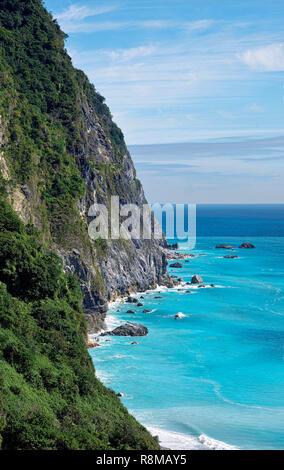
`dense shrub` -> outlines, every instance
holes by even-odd
[[[128,414],[113,391],[107,389],[96,379],[93,366],[84,341],[86,330],[85,319],[81,309],[81,292],[76,280],[63,274],[60,260],[54,253],[48,252],[37,242],[34,231],[31,226],[25,227],[19,220],[7,202],[0,201],[0,236],[0,398],[0,440],[3,449],[152,449],[159,447],[153,437]]]

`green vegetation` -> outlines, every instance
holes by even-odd
[[[66,36],[42,5],[41,0],[2,0],[0,12],[0,112],[2,123],[5,127],[6,144],[4,148],[5,157],[10,169],[11,184],[28,183],[32,189],[33,194],[39,194],[42,206],[43,218],[47,218],[50,222],[48,229],[55,240],[68,242],[70,225],[80,233],[78,216],[76,210],[76,201],[85,193],[85,185],[78,169],[78,162],[84,151],[83,143],[86,130],[82,108],[85,103],[91,104],[113,146],[118,163],[127,151],[122,133],[113,121],[109,109],[83,72],[75,69],[64,47],[64,40]],[[3,185],[0,179],[0,192]],[[70,247],[73,240],[70,236]],[[105,174],[105,168],[101,171]]]
[[[108,191],[113,188],[113,180],[122,169],[122,158],[127,151],[121,131],[113,122],[109,109],[83,72],[74,69],[64,46],[65,35],[43,6],[41,0],[1,0],[0,15],[0,145],[9,171],[0,172],[0,448],[5,449],[158,449],[157,441],[124,409],[114,392],[104,387],[95,376],[94,368],[85,344],[86,324],[82,309],[82,293],[76,280],[63,274],[61,259],[41,243],[68,249],[79,246],[86,259],[104,257],[107,251],[107,243],[100,240],[93,245],[88,238],[85,221],[77,209],[78,200],[85,194],[86,189],[80,171],[85,161],[86,125],[82,108],[94,110],[113,148],[114,165],[93,166],[99,176],[108,181]],[[40,231],[30,224],[24,226],[7,202],[7,194],[12,195],[23,186],[27,192],[32,215]],[[104,289],[104,282],[96,262],[95,286],[101,294]]]
[[[0,201],[0,407],[0,439],[3,449],[154,449],[159,447],[155,439],[129,415],[113,391],[107,389],[96,379],[91,359],[88,354],[84,339],[86,332],[86,324],[81,308],[81,292],[75,279],[67,276],[63,273],[60,260],[54,253],[45,251],[39,243],[37,231],[31,226],[25,227],[6,202]]]

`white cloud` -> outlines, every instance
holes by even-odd
[[[276,43],[261,48],[249,49],[241,54],[238,55],[239,60],[247,65],[251,68],[255,70],[262,71],[284,71],[284,43]]]
[[[247,111],[248,111],[256,113],[263,113],[265,110],[266,109],[262,106],[257,104],[257,103],[253,103],[249,105],[244,108],[246,112]]]
[[[207,19],[202,19],[204,20],[193,21],[195,22],[190,22],[186,23],[186,29],[189,31],[200,31],[208,29],[214,24],[217,22],[215,20]]]
[[[82,20],[86,18],[102,14],[107,13],[116,9],[116,7],[111,5],[107,6],[103,6],[95,8],[92,8],[85,5],[81,5],[73,4],[69,8],[65,10],[61,13],[55,15],[58,21],[67,22],[75,20]]]
[[[151,55],[156,51],[156,47],[155,47],[151,45],[147,46],[141,46],[133,48],[123,49],[119,49],[112,51],[108,53],[112,60],[120,62],[124,62],[132,60],[138,58],[146,57]]]

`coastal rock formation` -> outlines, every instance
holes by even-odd
[[[9,31],[1,36],[3,50],[8,51],[4,59],[2,75],[6,96],[0,106],[0,137],[1,173],[6,182],[7,196],[20,217],[26,224],[31,222],[37,227],[45,244],[55,250],[62,259],[65,272],[78,278],[83,296],[83,306],[90,333],[105,327],[104,322],[109,302],[121,296],[154,287],[158,284],[172,286],[167,270],[167,254],[175,257],[175,253],[165,239],[159,240],[130,239],[91,240],[88,235],[88,226],[95,219],[90,210],[94,203],[104,204],[110,214],[112,196],[119,196],[121,205],[134,204],[140,208],[147,203],[141,183],[137,178],[133,162],[126,146],[122,132],[113,121],[109,108],[83,72],[74,68],[64,46],[64,35],[46,12],[42,14],[45,19],[42,24],[43,32],[47,23],[50,30],[50,39],[48,47],[44,35],[35,41],[31,32],[41,28],[32,15],[32,8],[40,8],[38,0],[23,2],[16,0],[14,7],[12,2],[5,2],[5,7],[11,3],[10,15],[17,17],[21,9],[27,8],[27,20],[20,25],[16,20],[6,24]],[[21,59],[16,60],[8,39],[16,29],[17,39],[22,35],[17,29],[29,30],[29,39],[16,46],[21,52]],[[26,64],[27,71],[23,72],[21,64]],[[26,74],[32,73],[32,79],[27,80]],[[30,10],[26,3],[35,4]]]
[[[248,242],[245,242],[243,243],[238,247],[242,249],[244,248],[245,249],[251,249],[256,247],[252,244]]]
[[[118,327],[111,331],[102,333],[101,336],[107,336],[105,335],[116,336],[146,336],[148,333],[148,329],[144,326],[140,324],[136,323],[128,322],[127,323]]]
[[[234,247],[230,245],[224,244],[220,244],[218,245],[214,248],[221,249],[234,249]]]
[[[183,264],[179,262],[175,262],[177,263],[173,263],[168,266],[171,268],[182,268],[183,266]]]
[[[191,280],[191,284],[198,284],[203,283],[203,281],[202,277],[198,275],[194,275]]]

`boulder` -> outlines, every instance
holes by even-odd
[[[224,244],[220,244],[215,247],[218,249],[234,249],[234,247],[230,245]]]
[[[189,290],[184,293],[186,294],[190,294],[192,292]]]
[[[179,268],[179,269],[183,267],[183,264],[180,262],[176,262],[169,265],[171,266],[168,267],[173,268]]]
[[[143,305],[140,301],[138,304],[137,302],[137,307],[142,307]]]
[[[144,308],[143,313],[151,313],[151,310],[145,309]]]
[[[102,333],[101,336],[107,336],[105,335],[116,336],[146,336],[148,333],[148,329],[144,326],[140,324],[136,323],[128,322],[127,323],[116,328],[114,330]]]
[[[121,392],[117,393],[117,396],[120,397],[126,397],[124,396],[126,395]]]
[[[138,299],[130,296],[126,299],[127,304],[128,303],[137,303],[138,301]]]
[[[163,297],[161,296],[155,296],[154,299],[161,299]]]
[[[135,345],[139,344],[135,341],[130,343],[132,344],[130,345]]]
[[[191,284],[198,284],[203,283],[203,281],[202,277],[201,277],[198,275],[194,275],[191,280]]]
[[[205,288],[205,285],[199,285],[198,288]]]
[[[210,287],[214,287],[212,288],[217,287],[213,284],[210,284]]]
[[[88,347],[89,349],[93,348],[100,347],[100,344],[95,342],[90,341],[89,343],[88,341]]]
[[[131,310],[129,310],[125,313],[134,314],[135,312],[135,311],[130,309]]]
[[[226,255],[222,258],[231,259],[235,259],[239,257],[236,255]]]
[[[252,244],[248,242],[245,242],[243,243],[238,247],[242,249],[242,248],[249,249],[254,248],[256,247]]]
[[[186,316],[181,312],[177,312],[179,313],[174,316],[174,317],[176,320],[184,318]]]

